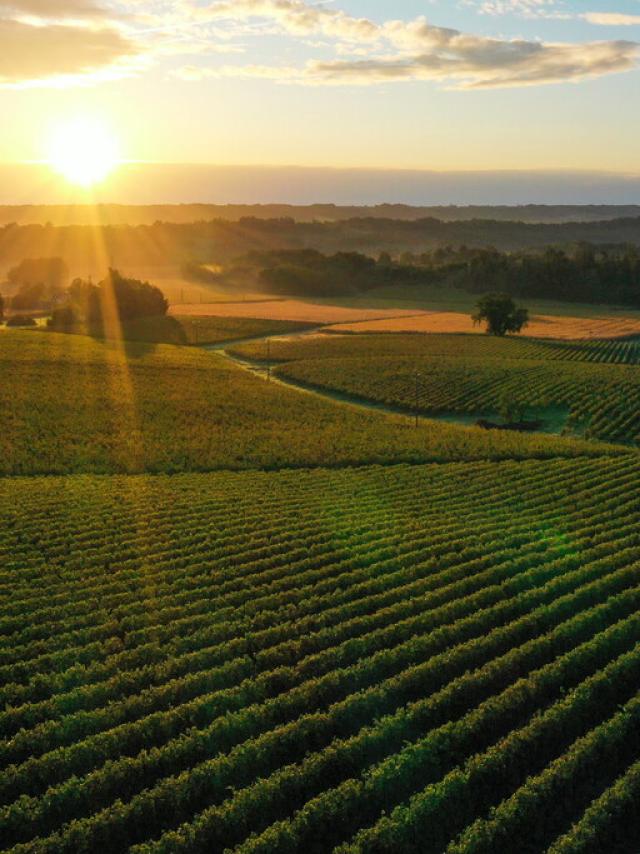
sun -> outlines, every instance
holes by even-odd
[[[77,118],[56,126],[51,135],[48,148],[48,161],[53,169],[64,176],[69,182],[86,188],[103,181],[110,175],[119,163],[118,143],[116,137],[106,125],[98,120],[86,118]]]

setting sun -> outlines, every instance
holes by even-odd
[[[118,143],[114,135],[108,127],[100,122],[92,119],[75,119],[59,126],[53,131],[49,145],[48,158],[50,165],[70,182],[85,187],[91,186],[104,180],[116,167],[119,161]]]

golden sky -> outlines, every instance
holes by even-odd
[[[115,0],[0,0],[0,106],[5,119],[0,137],[0,162],[49,161],[80,183],[104,178],[116,160],[180,163],[255,164],[445,170],[576,169],[640,173],[637,149],[640,15],[638,0],[425,0]]]

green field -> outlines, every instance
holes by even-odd
[[[213,344],[260,336],[280,334],[305,330],[310,325],[293,321],[271,320],[266,319],[207,316],[200,317],[194,316],[167,315],[163,316],[138,318],[123,324],[121,335],[125,340],[152,343],[161,343],[177,345],[192,344]],[[84,326],[64,330],[64,332],[85,335],[90,331]],[[101,338],[102,334],[98,331],[94,337]]]
[[[472,851],[615,850],[577,845],[583,839],[637,841],[640,740],[640,463],[629,454],[624,458],[380,467],[351,471],[198,474],[173,476],[28,478],[0,483],[2,729],[0,793],[3,848],[13,852],[179,852]]]
[[[101,341],[77,335],[5,330],[0,340],[0,410],[3,419],[0,434],[0,474],[118,473],[200,471],[227,469],[355,465],[373,463],[595,454],[602,452],[592,444],[545,436],[489,435],[483,431],[431,422],[416,430],[408,417],[390,418],[337,405],[256,377],[218,355],[191,347]]]
[[[444,854],[606,854],[638,851],[640,783],[640,457],[635,447],[556,436],[490,431],[375,411],[267,380],[215,351],[144,341],[112,341],[40,331],[2,330],[0,348],[0,849],[13,854]],[[390,335],[273,339],[268,352],[280,371],[301,381],[412,409],[416,365],[420,370],[420,408],[492,406],[505,392],[549,405],[561,400],[587,415],[597,399],[605,435],[625,439],[623,413],[634,426],[640,399],[636,342],[552,342],[465,336]],[[265,360],[265,340],[232,346],[244,359]],[[209,333],[235,337],[233,318],[225,331],[213,318]]]
[[[458,335],[397,335],[360,338],[326,336],[285,342],[271,346],[272,359],[283,362],[278,368],[278,374],[309,386],[332,389],[361,398],[414,410],[417,406],[423,414],[466,413],[479,416],[499,412],[502,402],[507,399],[522,405],[534,416],[567,411],[565,430],[574,434],[610,441],[639,443],[640,439],[640,372],[637,366],[640,347],[637,341],[555,342]],[[233,349],[240,356],[259,359],[264,351],[262,345],[247,344]]]
[[[463,355],[471,359],[516,359],[589,362],[611,364],[640,364],[640,338],[576,341],[507,337],[503,338],[481,335],[445,334],[385,334],[332,335],[320,334],[301,338],[291,338],[271,341],[269,357],[273,362],[284,362],[297,360],[357,357],[363,358],[382,357],[387,358],[425,356],[443,358]],[[257,341],[231,345],[231,351],[247,358],[265,359],[267,352],[264,342]]]

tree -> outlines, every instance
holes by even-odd
[[[45,257],[41,258],[26,258],[16,266],[10,269],[7,274],[7,279],[13,286],[41,284],[48,288],[61,289],[68,279],[68,268],[63,259],[58,257]]]
[[[522,421],[524,417],[526,409],[526,405],[521,401],[515,398],[509,391],[503,393],[498,403],[498,414],[502,417],[505,422],[510,423]]]
[[[80,323],[75,310],[70,304],[53,310],[51,316],[47,322],[47,327],[54,329],[68,329]]]
[[[8,318],[6,323],[7,327],[29,327],[36,326],[36,320],[31,316],[23,314],[14,314]]]
[[[57,315],[54,324],[65,324],[73,316],[76,322],[83,322],[92,327],[99,328],[105,320],[105,309],[113,309],[121,321],[125,322],[143,317],[167,315],[168,303],[161,290],[147,282],[124,277],[116,270],[110,269],[106,278],[97,285],[81,279],[74,279],[67,292],[67,304],[60,307],[72,311]]]
[[[103,302],[113,299],[121,321],[133,320],[141,317],[166,315],[168,308],[168,303],[161,290],[148,282],[122,276],[116,269],[110,269],[107,277],[99,286],[101,290]]]
[[[500,293],[489,293],[482,296],[478,301],[476,307],[476,312],[472,317],[475,326],[486,322],[486,330],[489,335],[503,336],[509,333],[518,333],[529,323],[528,309],[517,306],[508,294]]]

